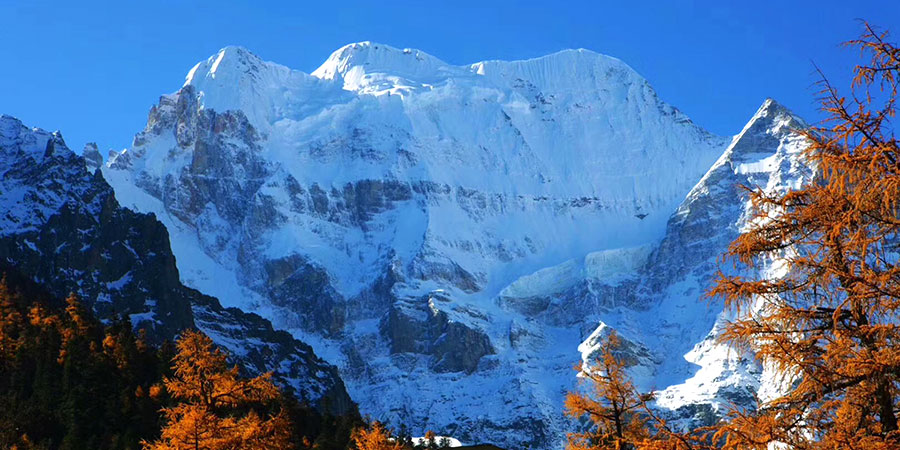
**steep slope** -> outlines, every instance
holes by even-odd
[[[27,128],[17,119],[3,115],[0,119],[0,203],[4,212],[0,220],[0,260],[62,297],[74,291],[103,319],[118,315],[129,316],[136,327],[145,329],[153,340],[172,339],[184,328],[195,327],[207,332],[217,343],[228,346],[254,374],[272,370],[281,381],[293,387],[303,399],[332,412],[346,412],[354,408],[335,369],[317,357],[311,348],[286,333],[274,330],[269,322],[257,315],[222,307],[218,301],[181,284],[174,256],[169,247],[167,230],[152,216],[121,208],[100,171],[89,172],[90,159],[80,157],[67,148],[60,134]]]
[[[728,247],[752,218],[744,186],[782,193],[809,183],[813,175],[802,155],[806,142],[794,131],[806,128],[807,124],[770,98],[762,106],[707,173],[691,191],[669,220],[665,236],[636,273],[633,281],[616,284],[613,304],[607,288],[597,289],[595,285],[584,289],[595,294],[577,297],[577,301],[594,300],[602,312],[596,318],[602,322],[600,328],[613,327],[650,355],[634,369],[645,388],[663,388],[657,405],[671,409],[685,408],[681,415],[695,415],[700,418],[730,402],[749,403],[759,386],[760,369],[749,356],[714,342],[723,321],[729,318],[717,300],[703,298],[718,270],[729,270],[729,266],[717,263]],[[590,339],[582,350],[592,351]],[[669,355],[684,355],[683,360]]]
[[[696,299],[694,294],[684,290],[686,283],[693,283],[702,290],[710,286],[717,270],[733,271],[733,266],[717,263],[729,245],[753,219],[749,202],[743,186],[761,189],[770,193],[783,193],[800,188],[813,180],[813,170],[802,155],[807,145],[806,139],[795,132],[808,127],[804,121],[773,100],[768,99],[709,171],[692,190],[670,220],[667,234],[644,270],[648,296],[662,298],[665,313],[677,314],[679,303],[672,300],[681,297],[689,304]],[[687,404],[706,403],[717,409],[725,402],[751,402],[758,385],[759,368],[743,354],[714,342],[723,321],[730,318],[725,314],[716,314],[714,324],[710,320],[713,312],[718,313],[723,307],[715,302],[708,305],[704,332],[710,330],[703,340],[691,338],[696,343],[685,356],[685,360],[696,366],[684,383],[673,385],[665,390],[658,403],[664,406],[675,407]],[[780,266],[765,265],[757,269],[777,276]],[[686,325],[694,328],[698,323],[695,315]]]
[[[721,175],[715,200],[701,187],[716,180],[715,169],[742,141],[749,159],[777,154],[784,138],[764,113],[734,143],[707,133],[674,108],[660,101],[648,83],[621,61],[584,50],[570,50],[527,61],[493,61],[454,67],[420,51],[365,42],[342,47],[311,75],[264,61],[244,49],[229,46],[192,69],[179,92],[162,97],[129,150],[111,155],[103,171],[124,205],[155,214],[168,227],[183,282],[231,305],[255,311],[308,342],[339,368],[364,413],[423,432],[427,428],[471,442],[495,442],[511,447],[553,448],[567,426],[560,413],[563,392],[573,386],[572,363],[612,326],[634,343],[637,376],[655,386],[678,385],[694,375],[693,365],[681,357],[712,330],[718,311],[699,300],[714,260],[737,230],[744,202],[726,183],[789,176],[781,166],[763,163],[752,172]],[[717,388],[699,401],[717,398]]]
[[[812,171],[802,156],[805,140],[793,131],[806,128],[806,124],[772,99],[767,100],[688,195],[670,218],[662,241],[649,245],[588,253],[586,256],[524,276],[501,291],[497,301],[527,317],[521,321],[514,319],[510,331],[510,347],[518,352],[520,365],[545,387],[549,405],[561,405],[561,392],[572,388],[571,373],[564,369],[575,346],[587,364],[611,330],[615,329],[625,342],[632,375],[643,390],[658,389],[657,407],[687,427],[709,422],[725,406],[735,403],[753,407],[755,392],[772,388],[767,377],[750,356],[715,342],[724,321],[730,318],[718,302],[703,297],[719,269],[729,270],[717,262],[752,217],[743,185],[776,193],[798,188],[812,180]],[[760,270],[777,274],[780,267],[763,266]]]

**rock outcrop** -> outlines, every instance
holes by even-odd
[[[280,382],[292,387],[302,400],[330,413],[346,413],[356,410],[336,369],[316,356],[312,348],[283,331],[276,331],[269,321],[255,314],[221,306],[217,299],[182,285],[166,228],[151,214],[136,213],[121,206],[99,170],[88,170],[96,161],[94,156],[80,157],[67,148],[60,134],[25,127],[19,120],[0,115],[0,202],[4,212],[0,220],[0,260],[60,296],[75,292],[102,320],[118,315],[129,317],[136,328],[144,329],[153,341],[172,340],[184,329],[196,327],[210,335],[217,344],[227,347],[238,361],[252,374],[272,371]]]

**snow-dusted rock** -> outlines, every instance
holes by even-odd
[[[248,371],[254,374],[272,371],[277,380],[292,387],[300,398],[325,411],[339,413],[354,411],[353,405],[335,368],[318,358],[310,347],[285,332],[273,329],[270,322],[256,315],[231,308],[223,308],[217,300],[183,285],[180,281],[166,228],[152,215],[139,213],[120,207],[112,190],[99,171],[88,170],[95,159],[79,156],[67,148],[60,134],[27,128],[17,119],[0,114],[0,272],[15,271],[41,284],[50,292],[62,297],[74,291],[104,321],[119,315],[130,318],[136,328],[144,329],[152,340],[172,339],[185,328],[196,327],[207,333],[217,344],[226,346]]]
[[[102,171],[124,205],[156,214],[169,230],[182,282],[234,306],[261,314],[306,341],[338,367],[363,412],[419,433],[429,429],[470,442],[493,442],[511,447],[556,448],[567,425],[561,414],[563,393],[575,386],[572,364],[583,358],[579,347],[601,323],[634,344],[635,374],[643,386],[665,389],[660,405],[674,410],[689,403],[715,403],[724,383],[691,384],[704,369],[753,388],[757,371],[746,361],[708,343],[722,308],[701,298],[715,268],[715,260],[739,230],[747,207],[737,182],[784,189],[805,180],[797,154],[801,145],[787,129],[800,123],[774,102],[767,102],[744,131],[732,141],[712,135],[660,100],[646,81],[620,60],[584,50],[569,50],[527,61],[490,61],[455,67],[423,52],[366,42],[342,47],[311,75],[261,60],[245,49],[230,46],[192,68],[179,92],[161,98],[131,149],[113,155]]]

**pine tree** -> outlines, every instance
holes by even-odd
[[[177,406],[172,394],[164,386],[165,377],[179,379],[169,366],[175,358],[177,348],[168,340],[155,347],[141,330],[135,335],[130,319],[118,316],[103,324],[73,295],[67,300],[57,299],[28,278],[0,266],[0,355],[0,448],[35,449],[60,449],[133,450],[141,447],[143,441],[159,440],[163,418],[159,409]],[[279,393],[276,401],[256,401],[271,395],[259,395],[258,385],[244,383],[231,371],[239,396],[254,397],[254,401],[216,408],[213,415],[235,425],[230,429],[243,435],[229,441],[233,448],[298,448],[322,450],[345,450],[350,446],[351,432],[361,421],[358,415],[334,416],[323,415],[310,406],[301,404],[290,392]],[[274,412],[285,410],[286,428],[275,426],[284,418]],[[220,364],[218,370],[228,372],[228,366]],[[271,385],[262,390],[271,392]]]
[[[723,335],[726,341],[753,349],[760,360],[771,366],[783,381],[783,395],[762,403],[757,411],[735,412],[720,432],[728,449],[764,449],[775,441],[796,449],[900,449],[897,412],[900,398],[900,271],[898,249],[900,234],[900,152],[893,125],[900,72],[900,49],[886,40],[888,35],[867,25],[861,38],[848,43],[868,59],[855,69],[855,75],[847,98],[823,77],[821,103],[829,118],[824,125],[803,133],[810,143],[806,156],[817,169],[818,181],[803,189],[783,194],[755,191],[751,196],[757,216],[751,228],[733,243],[728,254],[743,267],[784,267],[783,276],[738,277],[722,275],[711,293],[722,296],[728,306],[740,314]]]
[[[10,277],[15,287],[0,281],[0,331],[4,348],[0,355],[0,448],[107,449],[134,449],[139,447],[141,439],[154,437],[158,433],[159,407],[139,393],[161,378],[154,349],[132,350],[137,347],[129,320],[116,321],[107,327],[101,323],[73,295],[65,302],[57,300],[32,283],[19,277]]]
[[[186,331],[177,344],[178,352],[174,359],[174,376],[165,380],[165,389],[179,404],[163,410],[167,422],[158,441],[143,444],[146,450],[272,450],[288,448],[290,444],[290,424],[284,412],[269,416],[260,413],[253,407],[261,407],[279,397],[278,388],[271,382],[269,373],[252,379],[240,378],[237,367],[228,367],[226,354],[214,346],[210,338],[198,331]]]

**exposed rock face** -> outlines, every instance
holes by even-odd
[[[662,387],[657,405],[670,411],[673,418],[692,419],[687,424],[696,425],[712,420],[721,407],[734,403],[750,406],[755,405],[754,394],[760,386],[761,369],[750,356],[715,342],[723,320],[730,318],[716,300],[703,297],[719,270],[729,270],[717,261],[752,218],[744,186],[782,193],[811,182],[814,173],[801,154],[807,142],[794,131],[806,128],[805,123],[772,100],[767,100],[670,218],[665,235],[635,272],[640,281],[624,280],[606,289],[587,288],[575,296],[565,290],[557,293],[566,308],[582,308],[586,302],[597,306],[595,317],[601,326],[579,347],[587,364],[611,327],[625,337],[625,358],[636,363],[632,371],[644,388]],[[545,314],[543,319],[553,322],[557,316]],[[668,355],[684,355],[684,359],[673,359]]]
[[[61,297],[75,291],[102,319],[118,314],[129,316],[136,327],[145,329],[153,340],[173,339],[184,328],[197,327],[210,335],[218,344],[227,346],[251,373],[274,371],[277,378],[294,388],[303,399],[325,410],[338,413],[354,409],[336,369],[318,358],[310,347],[282,331],[276,331],[266,319],[232,308],[223,308],[216,299],[184,286],[180,281],[166,228],[152,215],[136,213],[119,205],[112,190],[99,171],[89,172],[93,160],[80,157],[68,149],[59,134],[29,129],[12,117],[0,115],[0,201],[5,213],[0,219],[0,259]]]
[[[340,369],[363,412],[419,433],[429,429],[470,442],[497,442],[511,448],[556,448],[567,426],[560,412],[564,392],[575,385],[571,365],[581,357],[578,346],[602,325],[617,330],[632,346],[635,374],[645,386],[673,387],[667,409],[702,402],[714,408],[726,386],[755,385],[759,371],[749,362],[721,357],[710,340],[721,308],[700,298],[715,269],[715,260],[739,230],[746,204],[734,184],[745,182],[780,188],[802,182],[795,142],[780,119],[791,115],[770,101],[733,143],[712,135],[657,98],[649,84],[621,61],[583,50],[566,51],[533,60],[452,66],[420,51],[360,42],[340,49],[311,75],[263,61],[244,49],[229,47],[193,68],[179,92],[161,98],[130,150],[112,156],[102,171],[125,206],[156,214],[169,230],[182,281],[231,305],[255,311],[308,342]],[[726,383],[705,383],[687,396],[676,389],[697,375],[696,364],[728,378]]]
[[[180,330],[194,325],[189,304],[182,292],[171,288],[180,285],[174,257],[168,250],[166,229],[151,216],[120,208],[111,189],[99,172],[89,173],[82,159],[65,147],[61,135],[29,130],[12,117],[0,117],[0,144],[2,151],[0,170],[3,174],[2,203],[6,210],[3,220],[0,256],[54,290],[62,291],[79,282],[79,292],[104,318],[114,313],[134,315],[151,334],[160,338],[173,336]]]
[[[808,143],[797,131],[808,127],[804,122],[770,98],[761,107],[709,171],[691,191],[669,221],[666,236],[652,256],[644,273],[648,281],[646,295],[664,302],[683,294],[678,292],[691,282],[704,290],[711,284],[717,270],[734,271],[733,266],[716,264],[730,244],[752,220],[751,207],[742,186],[781,193],[800,188],[814,179],[814,171],[802,154]],[[709,333],[684,355],[686,360],[700,367],[691,377],[664,390],[658,403],[673,409],[696,403],[710,404],[716,412],[721,406],[740,401],[751,406],[755,402],[753,395],[760,386],[760,369],[748,355],[715,343],[723,321],[731,317],[721,312],[706,328]],[[764,266],[756,269],[778,277],[778,267]],[[714,300],[707,311],[718,313],[722,306]]]
[[[705,274],[714,269],[715,260],[748,222],[749,206],[743,186],[761,188],[770,192],[801,188],[813,175],[801,155],[806,140],[794,132],[806,128],[806,124],[772,99],[766,101],[747,125],[708,172],[691,191],[669,220],[667,234],[651,258],[651,269],[645,272],[650,282],[646,284],[652,292],[664,288],[667,280],[684,277],[692,273]]]
[[[451,321],[447,312],[438,309],[438,304],[451,302],[451,299],[438,293],[433,293],[420,298],[396,302],[383,317],[380,326],[381,334],[388,339],[391,354],[414,353],[434,356],[429,368],[437,372],[474,372],[483,356],[495,353],[488,336],[478,328],[469,327],[459,322]]]
[[[89,173],[93,173],[104,164],[103,158],[99,151],[96,143],[89,143],[85,145],[82,155],[85,162],[85,165]]]

